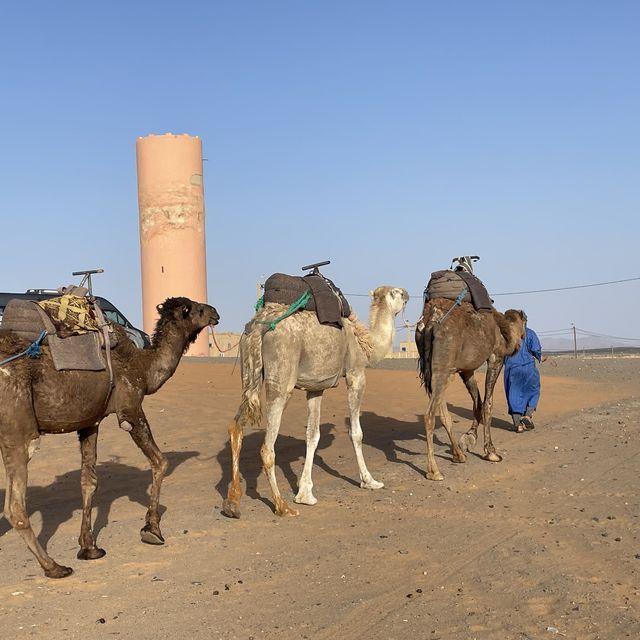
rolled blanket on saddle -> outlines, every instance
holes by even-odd
[[[493,309],[493,303],[482,281],[473,275],[467,272],[456,272],[447,270],[433,272],[424,293],[425,301],[436,298],[443,298],[456,300],[466,286],[467,292],[462,301],[472,303],[475,309],[479,311]]]
[[[330,280],[320,275],[294,276],[280,273],[275,273],[266,280],[264,287],[264,303],[270,302],[290,305],[297,301],[307,291],[311,291],[311,296],[304,307],[304,310],[316,311],[319,323],[342,328],[341,318],[348,317],[351,313],[350,305],[338,287]]]

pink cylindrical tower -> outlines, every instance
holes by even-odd
[[[151,135],[136,140],[143,309],[144,330],[151,335],[158,316],[156,306],[168,297],[184,296],[199,302],[207,302],[205,223],[201,140],[196,136],[167,134]],[[187,355],[208,356],[208,334],[204,330],[189,350]]]

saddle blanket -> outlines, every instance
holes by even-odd
[[[348,317],[351,313],[350,305],[338,287],[330,280],[320,275],[295,276],[279,273],[274,273],[265,281],[264,292],[264,303],[273,302],[291,305],[304,293],[310,290],[312,295],[304,308],[306,310],[315,310],[319,323],[342,328],[341,317]]]
[[[456,272],[448,270],[440,270],[432,273],[424,293],[425,301],[436,298],[444,298],[455,300],[466,286],[467,292],[463,300],[465,302],[471,302],[476,310],[480,311],[493,309],[493,303],[482,281],[472,274],[465,272]]]
[[[82,333],[65,337],[59,337],[56,327],[43,308],[33,301],[15,299],[10,301],[6,306],[0,328],[11,332],[26,340],[35,341],[43,330],[48,331],[44,343],[50,350],[55,369],[59,371],[68,370],[103,371],[106,367],[102,352],[100,334],[95,330],[86,330]]]

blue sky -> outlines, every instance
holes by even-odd
[[[96,289],[141,325],[140,280],[135,143],[137,136],[168,132],[200,135],[204,144],[209,298],[222,315],[221,330],[239,330],[252,313],[256,281],[276,271],[296,273],[304,263],[332,259],[325,272],[347,292],[364,293],[382,283],[403,286],[419,297],[432,271],[448,267],[453,255],[480,254],[476,272],[492,292],[553,288],[639,276],[638,243],[640,236],[640,3],[620,1],[452,2],[163,2],[60,3],[28,2],[4,4],[0,14],[0,123],[3,143],[1,157],[2,291],[55,286],[71,281],[72,270],[101,266],[107,272],[96,280]],[[575,325],[601,333],[640,338],[640,280],[608,287],[495,298],[499,308],[525,308],[533,328],[543,332]],[[421,313],[417,297],[408,306],[407,319],[414,321]],[[360,314],[366,316],[367,299],[351,299]]]

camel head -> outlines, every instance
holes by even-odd
[[[507,344],[507,348],[513,350],[507,355],[512,355],[516,353],[525,337],[526,333],[526,322],[527,318],[525,313],[521,310],[509,309],[504,313],[504,317],[507,322],[507,328],[500,327]]]
[[[195,302],[185,297],[171,297],[156,307],[160,315],[156,325],[153,343],[157,342],[158,337],[171,327],[177,329],[186,339],[186,347],[194,342],[200,332],[207,326],[214,326],[218,324],[220,317],[216,309],[207,304]]]
[[[374,290],[372,295],[373,299],[373,304],[377,306],[386,306],[395,316],[404,309],[409,299],[409,293],[403,288],[387,286],[380,286]]]

